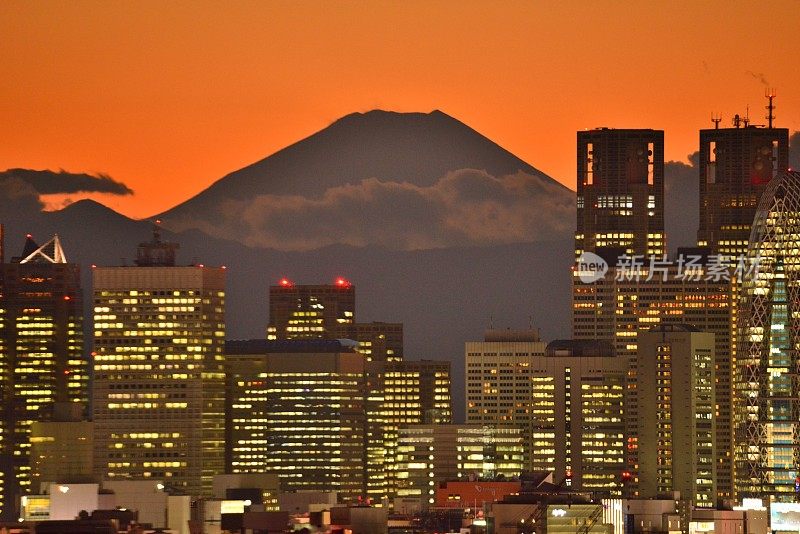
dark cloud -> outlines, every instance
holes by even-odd
[[[0,173],[0,222],[8,223],[9,221],[20,220],[25,220],[37,216],[44,206],[39,197],[39,193],[27,182],[15,177],[3,177]]]
[[[789,139],[789,168],[795,170],[800,171],[800,131],[795,131],[797,132],[792,133]]]
[[[71,173],[63,170],[57,171],[24,169],[16,168],[0,172],[0,179],[13,178],[29,184],[38,194],[56,194],[86,192],[107,193],[117,195],[128,195],[134,192],[123,183],[117,181],[105,174],[92,175],[84,173]]]
[[[253,246],[292,250],[308,250],[338,244],[358,246],[375,245],[404,250],[428,249],[455,246],[475,246],[553,240],[570,236],[574,228],[575,208],[574,194],[557,184],[545,183],[538,177],[523,173],[499,177],[478,170],[460,170],[448,174],[429,187],[403,182],[386,182],[371,178],[357,184],[329,188],[320,199],[297,196],[261,195],[245,201],[227,201],[214,221],[170,220],[164,223],[173,230],[195,227],[215,236],[234,240]]]
[[[696,246],[697,232],[699,225],[699,188],[698,181],[699,151],[688,156],[689,163],[674,161],[665,162],[665,228],[669,250],[673,253],[679,246]]]

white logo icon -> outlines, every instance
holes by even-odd
[[[608,271],[609,267],[607,262],[598,255],[591,252],[583,252],[577,262],[577,273],[580,280],[584,283],[592,283],[602,278]]]

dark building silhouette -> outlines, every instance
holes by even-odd
[[[337,327],[337,337],[351,339],[358,342],[359,351],[363,353],[368,361],[403,361],[403,323],[373,322],[371,323],[363,323],[343,324]]]
[[[332,285],[298,285],[283,277],[278,284],[270,286],[269,295],[269,323],[267,333],[268,339],[275,340],[298,339],[335,339],[339,337],[339,329],[345,325],[352,325],[355,320],[355,287],[344,278],[338,278]]]
[[[0,266],[0,402],[2,406],[2,439],[0,443],[0,496],[2,509],[0,520],[15,521],[18,517],[19,497],[31,491],[30,438],[31,424],[52,420],[55,403],[78,403],[85,405],[88,399],[88,363],[83,350],[83,315],[79,265],[68,262],[57,235],[40,247],[29,234],[21,255]]]
[[[403,324],[382,322],[356,323],[356,307],[355,286],[345,279],[338,277],[333,284],[302,285],[294,283],[286,278],[281,279],[279,284],[270,286],[269,299],[269,323],[266,336],[270,340],[315,339],[350,339],[358,342],[358,350],[365,356],[367,361],[403,361]]]
[[[586,251],[592,252],[609,247],[620,248],[623,252],[647,256],[664,254],[666,246],[664,231],[664,144],[663,131],[647,129],[600,129],[579,131],[577,135],[577,229],[575,237],[576,257]]]
[[[713,254],[720,254],[732,261],[746,253],[757,205],[767,185],[774,177],[788,170],[788,129],[748,125],[741,127],[743,123],[738,117],[734,119],[734,127],[700,130],[699,165],[699,187],[700,195],[698,245],[710,248]]]

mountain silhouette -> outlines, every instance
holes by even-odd
[[[427,113],[403,113],[379,110],[363,113],[353,113],[340,118],[324,129],[261,160],[225,176],[197,195],[159,215],[167,220],[185,213],[211,209],[222,199],[242,199],[261,194],[319,196],[331,187],[358,183],[365,179],[374,178],[429,186],[450,171],[461,169],[483,170],[494,175],[505,175],[523,171],[555,185],[559,183],[458,120],[438,110]]]
[[[574,194],[561,184],[461,122],[438,110],[430,113],[399,113],[376,110],[344,116],[324,129],[257,162],[225,176],[198,195],[157,216],[174,232],[195,228],[217,237],[239,241],[249,245],[290,250],[308,250],[335,244],[360,246],[375,245],[401,249],[419,249],[536,241],[568,237],[573,230]]]
[[[399,322],[405,324],[405,354],[408,359],[433,358],[453,361],[454,410],[458,418],[463,416],[463,347],[466,340],[480,340],[492,317],[495,327],[541,327],[545,339],[569,337],[569,291],[574,219],[574,193],[462,123],[438,111],[426,114],[376,111],[346,116],[322,131],[244,169],[231,173],[197,196],[162,214],[164,221],[163,239],[179,242],[178,263],[227,266],[226,321],[227,338],[263,337],[268,319],[268,287],[285,275],[298,283],[324,283],[345,275],[357,286],[357,320]],[[27,232],[42,241],[54,233],[60,234],[68,260],[82,264],[86,317],[92,317],[91,265],[132,265],[138,243],[150,239],[152,222],[130,219],[92,200],[81,200],[55,212],[44,212],[36,192],[10,185],[0,189],[0,222],[6,223],[6,258],[18,254]],[[263,212],[279,213],[288,226],[280,227],[278,218],[265,225],[241,226],[251,238],[245,240],[235,233],[241,220]],[[272,226],[288,240],[258,240]],[[306,235],[291,232],[297,225],[308,227]],[[348,235],[361,232],[362,241],[347,241]],[[307,241],[318,233],[328,240]],[[344,227],[343,234],[332,232],[332,226]],[[91,324],[86,322],[87,343],[91,336]],[[307,246],[278,246],[305,241]],[[285,206],[296,206],[296,213],[285,212]]]

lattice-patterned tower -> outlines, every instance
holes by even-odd
[[[797,501],[800,466],[800,362],[798,350],[800,346],[800,172],[787,172],[775,178],[767,187],[758,205],[749,244],[748,255],[751,260],[757,260],[758,269],[747,273],[743,278],[739,335],[740,345],[736,376],[736,441],[735,456],[737,497],[758,497],[773,501]]]

